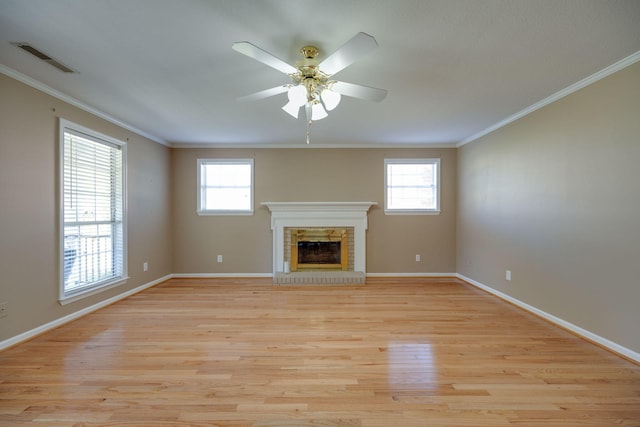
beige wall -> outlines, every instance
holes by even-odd
[[[369,211],[369,228],[367,232],[367,273],[455,273],[456,149],[317,149],[306,147],[297,149],[174,149],[174,269],[176,273],[272,273],[272,236],[269,210],[259,203],[270,201],[373,201],[380,203]],[[196,211],[196,164],[198,158],[253,158],[255,162],[255,213],[251,216],[197,216]],[[442,181],[442,214],[435,216],[383,215],[384,158],[408,158],[412,157],[441,157]],[[219,254],[223,255],[223,264],[218,264],[215,257]],[[421,254],[422,262],[415,262],[415,254]]]
[[[169,149],[0,74],[0,302],[8,302],[9,316],[0,320],[0,342],[172,273],[271,273],[272,257],[269,211],[259,203],[266,201],[378,201],[369,213],[367,272],[372,273],[459,273],[632,350],[640,352],[640,332],[638,325],[640,230],[640,119],[640,62],[457,150],[453,149],[207,149]],[[65,306],[58,305],[58,213],[56,193],[58,116],[128,142],[129,282],[125,285]],[[196,215],[196,158],[255,158],[256,210],[253,216],[223,217]],[[383,159],[387,158],[438,157],[442,159],[442,214],[437,216],[388,216],[383,213]],[[506,268],[514,273],[511,283],[503,279]],[[142,262],[149,261],[150,271],[142,273]],[[217,254],[225,256],[222,265],[214,262]],[[420,263],[414,262],[416,253],[423,255]]]
[[[640,62],[627,68],[461,148],[458,154],[459,163],[457,267],[459,273],[634,351],[640,352],[640,138]],[[505,282],[505,269],[512,270],[512,282]]]
[[[0,341],[13,337],[164,276],[173,272],[172,261],[170,184],[171,150],[107,122],[57,99],[0,74],[0,302],[7,302],[9,316],[0,320]],[[130,280],[124,285],[64,306],[58,304],[58,208],[56,187],[58,156],[58,116],[124,141],[128,141],[128,254]],[[143,273],[141,264],[145,261],[149,262],[149,271]]]

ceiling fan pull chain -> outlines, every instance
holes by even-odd
[[[306,141],[308,145],[310,142],[310,130],[312,122],[312,106],[311,102],[307,102],[305,105],[305,109],[307,124],[307,136]]]

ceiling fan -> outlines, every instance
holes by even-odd
[[[386,98],[387,90],[333,80],[332,76],[353,63],[378,46],[375,38],[361,31],[321,62],[317,58],[319,51],[315,46],[305,46],[300,49],[303,58],[291,65],[247,41],[233,43],[232,48],[241,53],[288,75],[292,82],[238,98],[239,101],[251,101],[265,98],[287,92],[288,96],[288,103],[281,108],[297,119],[301,107],[304,107],[306,119],[308,125],[307,138],[309,144],[309,127],[313,121],[327,117],[327,111],[331,111],[339,104],[342,95],[377,102]]]

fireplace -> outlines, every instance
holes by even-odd
[[[347,271],[366,273],[366,244],[367,212],[371,206],[377,205],[377,202],[262,202],[271,212],[271,227],[273,231],[273,275],[282,274],[291,261],[291,230],[343,230],[347,230],[348,244],[344,244],[342,240],[342,232],[340,231],[340,250],[342,255],[345,246],[348,253],[346,257]],[[337,262],[331,262],[327,273],[340,273],[343,268],[343,259],[341,254],[340,267]],[[319,262],[308,262],[316,265],[309,269],[302,269],[306,274],[315,270],[328,270],[317,266],[323,264]],[[301,274],[300,267],[296,273]]]
[[[311,228],[297,229],[290,229],[291,237],[290,253],[291,265],[291,271],[296,271],[317,269],[322,270],[348,270],[349,264],[349,229],[343,228]]]

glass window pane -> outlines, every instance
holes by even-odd
[[[233,211],[244,212],[251,212],[253,208],[252,186],[253,182],[253,160],[230,160],[226,159],[216,160],[210,159],[206,160],[199,160],[200,167],[199,171],[200,187],[198,212],[203,213],[214,213],[218,212],[225,213]]]
[[[250,165],[223,164],[219,165],[206,165],[206,180],[205,184],[207,187],[212,186],[224,187],[249,186],[251,178],[251,169]]]
[[[213,188],[206,188],[206,210],[246,210],[250,209],[250,189],[235,189]]]
[[[412,160],[392,160],[386,159],[386,166],[386,210],[391,211],[395,210],[400,211],[434,211],[438,210],[438,184],[437,175],[438,159]]]

